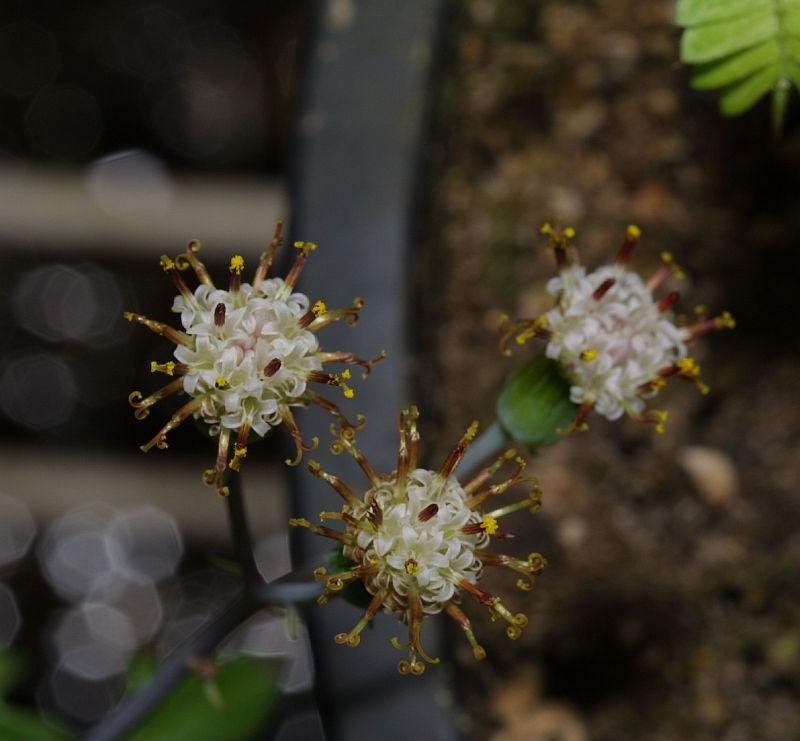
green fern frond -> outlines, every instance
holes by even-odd
[[[693,87],[700,89],[722,89],[720,108],[723,115],[734,116],[742,114],[768,93],[773,93],[773,121],[777,131],[782,127],[792,85],[800,87],[800,0],[678,0],[676,23],[685,29],[681,42],[680,56],[684,63],[696,65],[692,80]]]

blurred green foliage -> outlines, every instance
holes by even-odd
[[[18,739],[28,741],[51,741],[68,738],[67,734],[46,723],[37,711],[31,708],[24,708],[12,705],[6,701],[5,697],[23,677],[26,671],[26,663],[24,659],[18,652],[7,650],[0,653],[0,739]]]
[[[782,129],[792,85],[800,86],[800,0],[678,0],[676,22],[685,29],[682,37],[680,55],[684,63],[696,65],[691,84],[700,90],[721,89],[720,110],[724,115],[735,116],[744,113],[771,91],[773,98],[773,121],[776,131]]]
[[[259,730],[265,727],[278,711],[281,694],[277,683],[278,665],[253,658],[236,658],[219,664],[211,679],[202,679],[196,675],[190,676],[181,683],[131,737],[131,741],[235,741],[246,741],[257,736]],[[132,684],[143,683],[154,666],[146,657],[138,660],[132,667]]]

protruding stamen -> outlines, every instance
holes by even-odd
[[[662,369],[658,372],[661,378],[655,380],[660,380],[664,383],[663,379],[672,376],[678,376],[694,382],[697,386],[699,391],[705,395],[711,390],[702,380],[701,375],[701,367],[692,357],[687,357],[679,360],[673,365]]]
[[[503,315],[500,321],[499,330],[501,334],[498,347],[505,356],[511,356],[511,350],[507,347],[512,335],[517,345],[523,345],[531,339],[539,337],[546,339],[550,337],[549,322],[545,314],[533,319],[524,319],[511,322],[507,315]]]
[[[734,329],[736,325],[735,320],[729,311],[725,311],[720,315],[711,319],[706,319],[699,322],[684,330],[688,335],[688,339],[693,339],[713,331],[725,329]]]
[[[214,486],[218,495],[226,497],[229,493],[229,488],[222,485],[224,472],[227,466],[227,459],[231,430],[223,427],[220,431],[218,449],[215,468],[206,470],[203,475],[203,480],[206,485]]]
[[[417,426],[417,421],[419,417],[419,411],[416,405],[412,405],[408,411],[406,416],[408,448],[409,452],[409,470],[413,471],[418,467],[419,455],[420,437]]]
[[[473,421],[463,436],[445,460],[440,470],[442,477],[446,479],[453,473],[463,458],[471,442],[476,436],[479,426],[478,421]]]
[[[546,559],[538,553],[531,553],[526,560],[517,559],[510,556],[479,549],[474,553],[484,564],[507,567],[522,575],[515,585],[526,592],[532,590],[535,584],[535,578],[543,572],[547,565]]]
[[[234,447],[234,455],[229,464],[232,471],[239,472],[242,460],[247,456],[247,445],[251,427],[248,422],[244,422],[240,427],[236,443]]]
[[[397,463],[395,481],[395,487],[398,494],[398,498],[405,498],[406,494],[410,455],[409,446],[407,424],[407,419],[409,415],[409,410],[402,410],[399,417],[399,426],[398,424],[399,438],[398,459]]]
[[[515,460],[517,466],[517,470],[510,478],[503,482],[493,485],[486,490],[471,497],[466,503],[470,509],[474,509],[479,506],[488,499],[501,494],[516,484],[528,481],[533,482],[538,489],[538,482],[534,477],[524,476],[522,474],[527,465],[525,460],[518,456]]]
[[[558,430],[558,433],[564,435],[574,432],[583,432],[588,431],[589,426],[586,420],[593,407],[593,402],[584,402],[579,408],[573,421],[568,427],[562,430]]]
[[[174,261],[166,255],[162,255],[160,259],[161,268],[169,275],[178,291],[184,298],[187,304],[191,306],[197,305],[193,294],[186,283],[182,276],[178,271],[177,267]]]
[[[337,430],[334,424],[330,424],[330,432],[337,438],[330,444],[330,451],[336,455],[339,455],[346,450],[357,462],[373,486],[377,486],[380,482],[380,478],[364,455],[355,445],[355,431],[352,427],[344,426]]]
[[[325,481],[352,507],[360,504],[360,500],[354,492],[341,479],[322,470],[316,461],[309,461],[308,468],[311,473]]]
[[[426,522],[428,521],[438,514],[439,509],[439,505],[435,503],[431,503],[424,508],[420,511],[417,517],[420,522]]]
[[[291,292],[296,284],[311,252],[317,249],[317,243],[297,241],[293,246],[299,251],[294,264],[284,281],[285,285],[284,290]]]
[[[387,590],[380,590],[374,596],[361,619],[349,633],[340,633],[335,636],[335,641],[341,645],[346,645],[350,647],[356,647],[360,642],[360,635],[363,630],[374,618],[379,611],[387,594]]]
[[[296,447],[296,455],[294,459],[286,459],[285,463],[290,466],[297,466],[301,462],[304,451],[310,451],[316,449],[319,443],[319,438],[315,436],[309,445],[303,440],[302,433],[290,408],[285,406],[281,411],[281,416],[289,431]]]
[[[126,320],[143,325],[155,333],[162,336],[176,344],[185,346],[193,349],[195,342],[193,337],[166,324],[149,319],[141,314],[130,312],[124,312],[123,315]]]
[[[170,376],[179,375],[185,375],[188,371],[189,368],[187,364],[177,363],[170,361],[160,364],[155,361],[151,361],[150,366],[150,371],[154,373],[156,372],[160,372]]]
[[[418,676],[424,672],[425,664],[417,661],[417,653],[426,663],[437,664],[441,660],[428,655],[421,644],[421,633],[424,615],[421,601],[416,586],[410,586],[409,591],[407,616],[409,627],[409,645],[404,645],[396,638],[391,639],[392,646],[400,650],[409,650],[409,660],[399,662],[398,671],[402,674],[411,674]]]
[[[669,414],[667,410],[656,409],[652,409],[646,411],[643,415],[634,418],[640,423],[653,425],[654,429],[657,434],[664,434],[666,427],[665,427]]]
[[[359,318],[359,313],[366,303],[363,298],[357,297],[353,302],[352,306],[345,308],[332,310],[328,309],[323,314],[316,316],[310,311],[299,320],[300,325],[309,329],[309,331],[315,332],[344,317],[348,325],[352,326],[356,324]],[[310,319],[306,320],[307,315],[310,315]]]
[[[337,540],[346,544],[350,544],[353,540],[347,533],[343,533],[328,527],[313,524],[305,518],[290,518],[289,525],[293,527],[301,527],[322,536]]]
[[[669,252],[661,252],[662,265],[647,282],[646,286],[649,291],[653,292],[659,288],[671,274],[677,279],[682,279],[685,273],[675,261],[673,255]]]
[[[172,416],[168,422],[149,442],[139,447],[144,452],[148,452],[151,448],[155,446],[162,450],[168,447],[167,439],[167,434],[172,430],[179,426],[184,420],[198,410],[204,401],[204,397],[198,397],[190,401],[182,407]]]
[[[464,486],[464,490],[467,494],[471,494],[488,481],[503,465],[516,458],[518,453],[513,448],[506,451],[495,461],[489,466],[480,471],[475,477]]]
[[[600,301],[616,283],[616,280],[613,278],[607,278],[597,287],[593,293],[593,297],[596,301]]]
[[[562,271],[569,267],[570,264],[567,250],[570,240],[574,239],[576,235],[576,230],[572,227],[567,227],[563,229],[557,226],[555,227],[546,222],[540,229],[540,233],[550,238],[549,246],[553,250],[558,269]]]
[[[234,293],[238,292],[241,285],[242,275],[245,265],[244,258],[240,255],[236,254],[231,258],[229,266],[230,277],[229,284],[229,292]]]
[[[532,483],[532,487],[528,497],[518,502],[501,507],[486,514],[485,518],[491,517],[496,520],[523,509],[527,509],[530,514],[536,514],[540,510],[542,501],[542,492],[537,480],[528,477]]]
[[[680,296],[679,291],[672,291],[659,302],[657,307],[660,312],[665,312],[672,308],[677,302]]]
[[[336,404],[308,388],[303,396],[307,401],[314,404],[331,413],[337,418],[342,427],[348,427],[356,431],[362,429],[366,423],[366,417],[360,413],[355,417],[358,421],[355,425],[347,419]]]
[[[142,398],[141,392],[137,391],[132,392],[128,398],[129,404],[136,410],[134,416],[139,420],[146,418],[149,414],[149,408],[159,401],[183,389],[183,378],[177,378],[146,398]]]
[[[372,359],[365,359],[348,352],[338,352],[320,353],[319,358],[323,364],[332,363],[357,364],[364,368],[364,372],[362,377],[366,379],[370,373],[373,366],[383,361],[386,357],[386,351],[384,350],[379,355]]]
[[[509,638],[514,639],[518,639],[522,634],[522,629],[527,625],[528,621],[527,616],[521,613],[513,615],[502,604],[499,598],[494,596],[472,583],[464,579],[459,579],[458,583],[460,587],[469,593],[482,604],[486,606],[494,613],[508,622],[509,626],[506,631]]]
[[[175,262],[177,269],[182,271],[191,266],[200,282],[213,287],[214,285],[209,273],[204,264],[196,257],[196,253],[200,251],[201,245],[200,240],[191,240],[188,244],[185,252],[180,254],[175,258]]]
[[[269,378],[275,375],[279,371],[282,366],[282,360],[279,358],[274,358],[265,366],[264,373],[265,377]]]
[[[619,251],[616,259],[616,263],[621,266],[626,266],[641,236],[641,231],[639,227],[635,225],[629,225],[627,229],[625,241]],[[596,296],[594,298],[600,298]]]
[[[282,242],[282,230],[284,222],[281,220],[277,220],[275,230],[272,240],[266,250],[261,256],[259,264],[254,275],[253,284],[255,286],[259,285],[266,277],[272,265],[275,254]]]
[[[464,633],[472,648],[475,659],[480,661],[486,658],[486,651],[477,641],[472,629],[471,623],[463,611],[451,601],[445,605],[445,612],[457,623]]]

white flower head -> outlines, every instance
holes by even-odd
[[[396,470],[387,475],[378,475],[355,444],[354,429],[341,427],[331,448],[337,454],[346,450],[357,460],[369,481],[369,489],[360,498],[340,479],[321,470],[315,462],[308,463],[312,473],[327,481],[345,501],[341,512],[322,512],[322,518],[342,520],[346,529],[339,531],[298,518],[289,522],[340,541],[344,557],[353,564],[349,570],[331,574],[324,568],[317,569],[317,578],[325,582],[326,589],[319,601],[323,603],[350,583],[360,581],[372,598],[363,617],[350,632],[337,634],[336,642],[353,647],[359,644],[361,632],[380,610],[396,614],[409,628],[408,644],[391,639],[396,648],[409,651],[409,658],[397,664],[401,674],[422,674],[426,663],[439,663],[422,648],[421,635],[423,617],[444,611],[462,627],[477,659],[485,658],[485,651],[477,642],[468,619],[459,606],[463,593],[470,595],[508,623],[507,635],[517,638],[528,621],[524,614],[512,614],[501,602],[478,585],[486,565],[502,565],[519,572],[518,587],[529,591],[547,563],[537,552],[523,560],[487,550],[492,537],[509,537],[499,528],[498,519],[520,509],[539,510],[541,495],[536,480],[522,473],[526,465],[512,449],[462,487],[454,474],[478,428],[474,422],[438,471],[418,468],[419,438],[416,425],[418,412],[415,407],[400,414],[400,448]],[[529,495],[517,503],[482,512],[485,503],[517,483],[530,482]],[[487,484],[501,466],[514,460],[519,468],[509,479],[494,485]]]
[[[204,473],[204,480],[224,495],[223,476],[228,468],[238,472],[251,432],[260,437],[282,422],[286,424],[296,444],[297,454],[291,465],[299,463],[303,451],[317,446],[305,444],[291,408],[312,403],[323,407],[346,423],[337,406],[308,387],[311,382],[338,386],[346,398],[354,397],[349,369],[339,374],[323,373],[325,363],[359,363],[367,372],[383,355],[369,361],[344,352],[322,352],[315,332],[341,317],[354,324],[365,302],[357,298],[351,307],[332,311],[320,300],[311,305],[307,296],[293,289],[315,243],[295,242],[298,253],[295,264],[285,279],[267,277],[281,238],[282,222],[278,223],[272,243],[259,262],[252,284],[242,282],[244,259],[236,254],[231,260],[228,288],[216,288],[205,266],[197,258],[200,244],[193,240],[185,252],[174,259],[162,255],[161,266],[179,289],[171,310],[180,316],[182,331],[135,313],[125,313],[127,319],[144,325],[175,343],[174,360],[151,363],[151,369],[177,378],[147,399],[136,390],[128,397],[140,420],[148,415],[150,406],[172,393],[185,393],[190,399],[143,449],[167,447],[167,433],[191,415],[209,425],[211,434],[220,438],[216,466]],[[180,273],[192,266],[200,284],[192,292]],[[229,461],[229,450],[234,431],[237,435]]]
[[[626,413],[637,420],[653,424],[657,432],[663,432],[667,411],[646,408],[646,400],[655,396],[671,375],[693,380],[704,395],[709,389],[700,378],[700,366],[689,355],[689,347],[694,339],[714,329],[733,328],[734,320],[728,312],[709,320],[701,306],[695,325],[683,326],[671,311],[680,295],[674,290],[659,300],[653,295],[670,276],[680,278],[684,275],[669,252],[661,253],[663,264],[647,282],[627,266],[642,232],[635,226],[628,227],[626,238],[615,262],[592,271],[570,259],[570,242],[575,236],[574,228],[558,229],[546,224],[541,231],[548,235],[560,270],[559,275],[548,282],[547,289],[555,298],[554,308],[539,317],[512,322],[504,319],[502,348],[513,335],[519,345],[534,337],[542,337],[547,343],[545,352],[548,357],[558,361],[571,381],[570,398],[580,408],[571,429],[587,429],[585,418],[592,409],[613,422]]]

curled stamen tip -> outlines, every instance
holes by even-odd
[[[137,409],[140,405],[139,404],[142,398],[142,393],[139,391],[134,391],[129,394],[128,399],[129,404]]]
[[[523,591],[531,591],[534,587],[533,582],[519,578],[516,583],[517,588]]]
[[[193,253],[199,252],[202,248],[202,245],[199,239],[193,239],[188,242],[187,246],[187,250]]]

